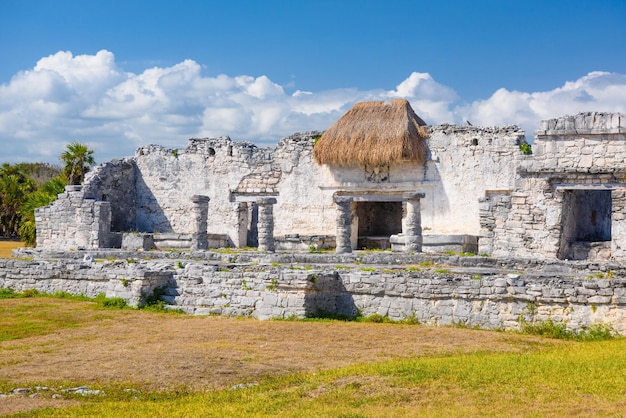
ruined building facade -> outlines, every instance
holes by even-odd
[[[421,141],[423,159],[404,157],[361,164],[385,151],[347,140],[356,152],[370,152],[363,160],[354,159],[331,163],[318,162],[313,152],[324,139],[321,132],[298,133],[282,139],[274,148],[259,148],[250,143],[233,141],[227,137],[189,140],[186,149],[170,149],[154,145],[139,148],[134,157],[103,163],[90,173],[82,186],[69,186],[56,202],[36,212],[38,247],[53,249],[125,248],[130,249],[170,248],[255,247],[265,251],[304,251],[331,247],[344,252],[371,246],[409,252],[453,250],[503,256],[570,259],[625,260],[624,239],[626,235],[625,198],[626,122],[621,114],[592,113],[543,121],[534,143],[532,156],[520,152],[526,134],[516,126],[495,128],[445,125],[427,126],[398,100],[397,112],[407,112],[409,123],[424,133],[420,138],[401,133],[402,141]],[[389,128],[381,125],[363,132],[384,132]],[[376,112],[388,105],[380,103],[366,110]]]

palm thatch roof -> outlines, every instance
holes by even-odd
[[[314,157],[319,164],[340,165],[359,165],[382,166],[404,161],[411,161],[421,163],[425,162],[426,148],[424,140],[428,135],[424,121],[415,114],[408,101],[403,99],[392,100],[390,104],[385,102],[364,102],[356,104],[324,133],[314,146]]]

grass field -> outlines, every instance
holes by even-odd
[[[107,309],[94,302],[45,297],[0,299],[0,393],[9,394],[18,387],[31,390],[23,395],[0,398],[0,414],[18,413],[22,416],[293,416],[363,417],[392,416],[616,416],[626,412],[626,339],[597,342],[568,342],[521,334],[440,327],[330,321],[260,321],[238,318],[202,317],[132,310]],[[86,385],[86,395],[65,391]]]
[[[11,258],[11,253],[13,249],[20,247],[24,247],[24,243],[19,241],[7,240],[0,240],[0,258]]]

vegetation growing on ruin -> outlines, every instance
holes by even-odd
[[[531,145],[525,142],[521,142],[519,146],[521,153],[525,155],[531,155],[532,153],[532,149]]]

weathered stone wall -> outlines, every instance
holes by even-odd
[[[120,260],[96,262],[90,261],[64,260],[48,261],[38,260],[28,261],[4,259],[0,259],[0,288],[8,288],[17,291],[23,291],[31,289],[47,293],[66,292],[71,294],[95,297],[100,294],[104,294],[108,297],[119,297],[124,299],[132,306],[136,306],[153,295],[154,289],[166,286],[171,278],[171,272],[159,270],[163,265],[155,264],[149,267]]]
[[[150,295],[157,286],[165,289],[165,301],[188,312],[198,314],[249,315],[262,319],[279,317],[333,314],[362,315],[381,314],[393,319],[415,318],[422,323],[435,325],[458,324],[499,329],[514,329],[519,327],[521,319],[531,322],[551,320],[575,329],[596,324],[607,324],[622,334],[626,333],[626,281],[623,270],[601,272],[602,278],[584,271],[569,270],[567,266],[547,265],[524,274],[508,273],[507,269],[476,267],[488,264],[498,266],[497,260],[463,259],[463,267],[450,266],[446,271],[429,268],[415,269],[396,265],[387,268],[358,265],[337,267],[333,264],[272,266],[200,262],[188,260],[128,260],[93,262],[75,260],[41,261],[0,260],[0,287],[18,290],[34,289],[52,293],[60,290],[90,296],[105,293],[110,297],[123,297],[135,305]],[[394,255],[373,255],[371,261],[381,262]]]
[[[464,234],[479,235],[480,230],[479,211],[479,200],[489,191],[511,190],[514,186],[519,164],[529,157],[520,152],[520,144],[525,141],[525,132],[515,126],[487,128],[468,126],[441,125],[432,127],[428,141],[431,158],[426,165],[425,179],[434,187],[430,190],[424,190],[425,198],[421,200],[422,210],[422,223],[424,234]]]
[[[476,234],[479,228],[477,199],[488,189],[505,189],[511,187],[516,163],[520,156],[518,145],[524,134],[516,128],[481,128],[444,126],[432,128],[429,143],[432,157],[425,166],[408,163],[386,168],[319,166],[312,157],[314,139],[320,132],[299,133],[282,139],[275,148],[258,148],[251,143],[231,141],[228,137],[209,139],[190,139],[186,149],[169,149],[153,145],[139,148],[134,158],[110,162],[98,167],[86,178],[83,195],[111,203],[111,230],[165,233],[191,233],[193,229],[191,195],[205,195],[210,198],[208,232],[212,234],[227,234],[230,245],[246,246],[255,199],[271,196],[277,198],[274,207],[274,235],[278,237],[300,235],[306,237],[335,235],[337,214],[333,198],[334,192],[401,194],[407,192],[424,192],[426,197],[422,201],[422,225],[426,233],[459,233]],[[48,246],[52,241],[45,240],[41,243]],[[51,211],[62,210],[59,205]]]
[[[623,242],[626,238],[625,192],[626,188],[626,118],[619,114],[587,113],[543,121],[533,146],[533,156],[523,161],[518,169],[519,177],[512,192],[489,194],[481,200],[481,227],[479,251],[500,257],[531,257],[542,258],[620,260],[626,259]],[[583,232],[603,229],[602,237],[590,238]],[[600,199],[602,190],[609,200],[603,204]],[[604,206],[609,206],[608,214],[604,212]],[[603,213],[603,219],[596,218],[599,213]],[[585,203],[585,197],[594,196]]]
[[[111,212],[111,230],[115,232],[171,233],[188,234],[194,230],[192,195],[209,196],[208,234],[227,234],[229,245],[246,246],[255,232],[256,209],[259,199],[274,197],[277,202],[273,205],[274,233],[279,244],[296,235],[302,236],[306,240],[336,235],[337,209],[333,197],[335,193],[363,196],[378,194],[381,199],[386,195],[401,196],[405,193],[425,193],[421,203],[421,224],[425,234],[464,234],[477,235],[479,230],[478,201],[489,190],[508,190],[512,188],[517,164],[523,157],[518,148],[525,135],[516,127],[484,128],[443,125],[430,128],[429,158],[426,164],[403,163],[388,167],[333,167],[317,165],[312,156],[314,139],[320,132],[298,133],[282,139],[275,148],[259,148],[248,142],[233,142],[227,137],[208,139],[190,139],[186,149],[170,149],[154,145],[139,148],[134,158],[106,163],[96,168],[86,179],[83,190],[84,198],[110,202]],[[49,224],[40,224],[41,235],[59,237],[61,232],[44,231]],[[53,204],[47,215],[65,210],[65,206]],[[61,245],[46,237],[39,245]],[[65,248],[85,245],[62,243]],[[107,245],[120,245],[111,239]]]
[[[576,115],[541,121],[540,129],[535,132],[536,139],[533,145],[533,156],[526,167],[527,171],[545,170],[564,171],[575,169],[592,173],[602,172],[604,168],[610,168],[623,167],[626,160],[626,116],[619,113],[606,113],[590,112]]]
[[[129,158],[119,160],[115,160],[101,164],[88,173],[84,182],[83,189],[84,195],[100,201],[112,202],[111,209],[111,230],[117,232],[136,231],[136,202],[137,198],[136,185],[136,168],[134,160]]]
[[[45,248],[52,248],[68,250],[73,249],[97,248],[108,247],[112,238],[110,233],[111,225],[111,211],[109,202],[99,201],[86,195],[80,186],[66,186],[66,191],[58,196],[58,200],[47,206],[35,210],[35,218],[37,226],[37,246]]]

